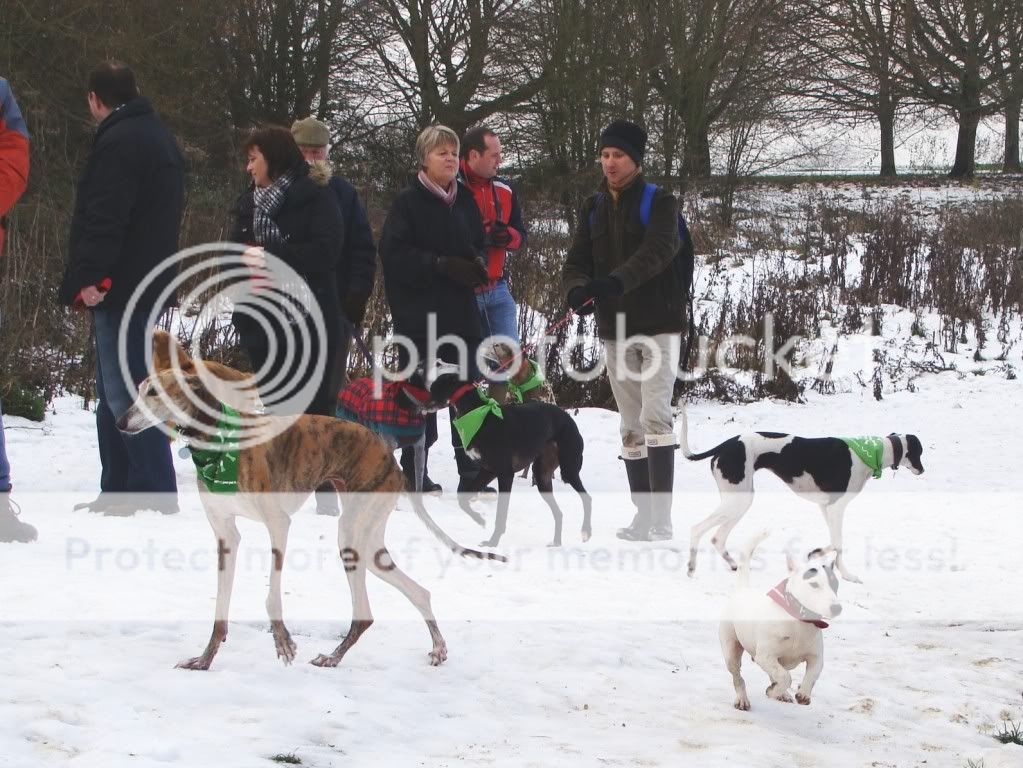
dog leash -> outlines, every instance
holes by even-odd
[[[534,350],[537,344],[536,342],[530,342],[522,345],[519,352],[511,357],[508,361],[500,365],[492,371],[495,373],[499,373],[509,368],[524,356],[526,356],[527,350]],[[568,323],[577,313],[576,309],[570,308],[563,317],[546,329],[544,336],[548,336]],[[581,304],[579,308],[580,309],[594,302],[595,298],[591,298]],[[486,377],[480,377],[476,383],[478,386],[486,381]]]
[[[371,352],[363,339],[359,330],[351,320],[346,317],[345,319],[349,326],[351,335],[360,351],[366,359],[372,371],[374,364],[374,360]]]

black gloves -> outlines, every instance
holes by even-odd
[[[487,238],[488,244],[494,247],[507,248],[512,241],[514,230],[507,225],[501,222],[495,222],[487,234]]]
[[[588,294],[599,301],[622,296],[624,293],[624,287],[620,279],[612,275],[593,279],[584,287]]]
[[[567,296],[568,305],[580,316],[584,316],[593,312],[595,308],[592,300],[589,304],[585,303],[592,299],[598,302],[622,296],[624,292],[624,286],[615,275],[591,279],[585,286],[578,286],[570,290]]]
[[[480,257],[470,260],[454,257],[439,256],[436,265],[437,271],[462,285],[471,288],[487,284],[490,280],[488,274],[486,263]]]
[[[585,287],[578,286],[573,288],[568,292],[567,301],[572,310],[578,315],[585,316],[594,312],[595,308],[594,303],[585,304],[591,297],[587,292]]]

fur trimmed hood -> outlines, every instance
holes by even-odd
[[[333,174],[333,170],[329,162],[325,160],[320,160],[309,163],[309,178],[319,186],[327,186]]]

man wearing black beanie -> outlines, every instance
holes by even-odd
[[[681,334],[685,324],[686,289],[676,258],[679,249],[678,204],[672,193],[643,181],[641,169],[647,136],[640,126],[625,120],[614,120],[600,135],[600,160],[604,178],[598,191],[587,199],[579,216],[577,229],[563,269],[563,286],[569,305],[581,316],[596,311],[598,333],[604,342],[609,379],[621,418],[622,451],[633,501],[637,510],[631,525],[618,531],[619,538],[634,540],[662,540],[672,538],[671,512],[675,445],[671,401],[679,363]]]

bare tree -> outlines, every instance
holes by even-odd
[[[680,172],[687,177],[707,177],[711,174],[710,141],[711,128],[741,91],[749,86],[750,80],[762,77],[764,72],[758,72],[766,60],[764,54],[771,41],[765,31],[772,22],[780,0],[654,0],[658,27],[664,31],[666,44],[664,61],[653,71],[653,84],[665,107],[666,127],[663,138],[666,147],[677,146],[677,139],[670,129],[680,125],[684,139],[684,151]],[[668,174],[673,170],[669,163]]]
[[[1005,23],[1011,6],[1020,0],[890,0],[902,5],[906,28],[903,44],[891,51],[905,74],[904,81],[910,90],[921,99],[947,110],[957,118],[959,124],[955,159],[949,175],[956,178],[971,177],[975,170],[976,134],[980,119],[1001,112],[1004,106],[998,91],[1010,73],[999,63],[996,51],[1000,39],[1006,34]]]
[[[884,0],[841,0],[837,2],[819,3],[810,0],[800,5],[792,28],[808,57],[792,82],[794,91],[815,100],[823,113],[856,122],[865,117],[876,120],[880,130],[880,176],[895,177],[895,132],[896,116],[907,95],[900,79],[899,65],[892,51],[904,37],[902,5]]]
[[[1008,4],[1002,36],[996,41],[994,49],[997,66],[1008,74],[999,88],[1004,105],[1005,125],[1003,172],[1010,173],[1019,173],[1023,171],[1020,159],[1020,115],[1023,102],[1023,3],[1017,2]]]
[[[535,29],[536,4],[518,0],[370,0],[367,9],[380,22],[366,27],[364,33],[376,55],[384,82],[403,96],[406,107],[421,128],[436,119],[458,132],[499,112],[511,110],[532,97],[539,91],[548,75],[547,65],[535,56],[527,31]]]
[[[295,116],[316,115],[324,119],[335,105],[332,100],[331,75],[360,56],[364,52],[354,28],[361,16],[355,3],[348,0],[228,0],[219,6],[218,24],[214,32],[214,44],[220,55],[220,73],[224,77],[234,125],[241,127],[264,121],[288,125]]]

